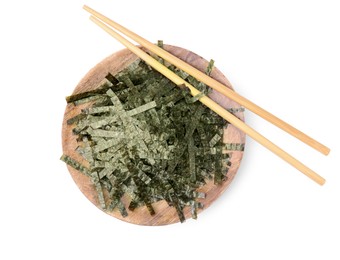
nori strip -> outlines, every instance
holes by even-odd
[[[163,40],[158,40],[157,45],[159,46],[157,47],[163,48],[164,47]],[[158,57],[158,61],[162,64],[164,64],[164,59],[163,59],[160,57]]]
[[[163,48],[163,44],[164,46],[163,41],[164,40],[158,40],[157,45],[159,46],[157,47]]]
[[[207,75],[210,75],[213,69],[214,65],[214,60],[212,59],[210,60],[205,72]]]
[[[78,162],[70,157],[66,155],[62,155],[60,159],[70,166],[87,176],[91,176],[89,171],[86,167],[82,165]]]
[[[196,167],[195,160],[196,156],[195,151],[194,140],[192,136],[188,138],[188,150],[189,168],[190,180],[193,182],[197,181],[196,180]]]
[[[70,157],[63,155],[61,159],[73,167],[91,178],[97,191],[100,206],[109,211],[116,209],[125,217],[128,213],[121,199],[125,193],[132,198],[127,210],[133,211],[137,207],[146,206],[151,215],[156,213],[151,204],[160,200],[166,200],[168,204],[176,209],[180,221],[184,223],[185,217],[183,211],[184,207],[190,207],[192,218],[197,218],[197,210],[204,206],[198,199],[205,198],[205,194],[195,191],[205,183],[207,179],[214,179],[215,183],[219,184],[227,178],[227,172],[230,165],[229,154],[222,154],[226,150],[243,150],[244,144],[222,144],[223,128],[228,123],[196,100],[209,93],[209,87],[177,68],[169,66],[174,72],[191,82],[201,90],[203,93],[193,98],[185,86],[180,88],[152,69],[141,60],[137,60],[116,75],[108,74],[95,90],[73,95],[67,98],[68,102],[89,104],[80,114],[68,119],[68,124],[74,124],[73,133],[79,135],[77,139],[79,146],[76,150],[89,162],[89,168],[84,167]],[[214,67],[211,60],[205,72],[209,75]],[[243,108],[235,108],[233,112],[239,112]],[[107,190],[107,199],[103,190]]]
[[[204,92],[202,92],[190,98],[187,102],[188,103],[193,103],[197,101],[201,98],[206,95]]]
[[[222,137],[218,134],[215,134],[212,139],[211,139],[209,143],[210,147],[214,147],[221,138]]]
[[[238,108],[231,108],[227,109],[227,111],[234,114],[234,113],[243,112],[245,111],[244,107],[240,107]]]
[[[113,86],[113,84],[109,81],[106,79],[104,79],[104,80],[100,82],[98,86],[93,90],[84,92],[78,94],[70,95],[72,96],[67,96],[66,99],[67,103],[71,103],[88,97],[93,96],[97,94],[102,94],[106,93],[107,90]]]
[[[92,95],[87,97],[79,99],[78,99],[73,102],[74,105],[76,106],[87,103],[92,101],[96,101],[96,102],[100,101],[101,102],[103,101],[103,97],[99,95]]]
[[[72,124],[77,122],[86,117],[86,115],[82,113],[83,114],[79,114],[67,120],[67,124],[69,125],[73,125]]]
[[[244,144],[238,143],[228,143],[224,144],[225,151],[226,150],[242,151],[244,151]]]
[[[135,108],[131,110],[127,111],[127,115],[129,116],[133,116],[146,111],[153,108],[157,106],[155,101],[152,101],[148,103]]]
[[[91,177],[92,177],[92,181],[94,184],[96,188],[101,208],[105,210],[106,208],[104,196],[100,181],[99,177],[97,172],[92,172]]]
[[[118,84],[119,83],[118,79],[115,78],[117,77],[115,77],[110,73],[109,72],[105,78],[109,81],[114,85]]]

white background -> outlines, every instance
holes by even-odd
[[[0,259],[114,259],[118,257],[152,259],[340,259],[340,190],[339,153],[340,21],[338,1],[323,0],[317,1],[235,1],[185,1],[181,0],[163,1],[65,1],[14,1],[0,1],[0,18],[1,139],[0,220]],[[189,220],[185,223],[161,227],[144,227],[125,223],[103,213],[95,207],[82,195],[69,175],[65,165],[59,159],[61,152],[61,124],[66,103],[64,97],[70,93],[86,72],[105,57],[121,49],[121,45],[88,20],[88,15],[81,7],[85,3],[154,42],[161,38],[166,43],[190,49],[207,59],[214,58],[217,67],[225,73],[237,91],[333,149],[329,156],[325,157],[249,112],[245,113],[247,122],[326,178],[326,184],[321,187],[250,139],[247,139],[245,155],[238,174],[229,189],[207,210],[200,215],[197,221]]]

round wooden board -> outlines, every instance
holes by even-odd
[[[102,61],[89,71],[76,87],[73,94],[84,92],[95,88],[97,84],[110,72],[113,76],[138,58],[131,52],[127,48],[113,54]],[[156,214],[151,216],[145,206],[136,209],[132,212],[128,210],[128,216],[123,218],[117,210],[106,213],[117,218],[130,223],[142,225],[165,225],[179,222],[176,211],[173,207],[169,207],[165,201],[160,201],[153,204]],[[206,185],[199,190],[207,193],[206,198],[201,200],[204,205],[204,210],[208,207],[222,194],[232,181],[239,167],[243,154],[241,151],[229,151],[231,155],[231,165],[227,174],[228,178],[223,184],[218,186],[214,185],[213,181],[208,181]],[[72,134],[72,126],[67,125],[66,121],[79,113],[83,106],[76,107],[72,104],[68,104],[65,111],[62,129],[62,141],[63,153],[75,159],[80,162],[84,162],[83,158],[75,151],[77,145],[76,136]],[[80,173],[68,165],[68,169],[75,182],[84,195],[96,206],[100,209],[97,193],[94,186],[88,177]],[[202,71],[206,69],[208,62],[201,57],[194,53],[182,48],[168,45],[163,46],[169,52]],[[224,132],[223,143],[239,143],[244,144],[245,140],[245,134],[228,123]],[[208,96],[221,105],[226,108],[240,108],[240,105],[213,90]],[[228,87],[232,88],[230,83],[222,73],[215,67],[212,72],[211,76]],[[125,195],[123,201],[127,208],[130,199]],[[244,120],[243,112],[239,112],[234,114],[242,120]],[[185,209],[185,218],[191,218],[189,209]]]

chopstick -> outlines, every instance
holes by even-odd
[[[304,133],[257,105],[210,77],[188,64],[159,47],[150,42],[138,35],[112,20],[89,7],[85,5],[83,8],[91,14],[125,35],[167,61],[191,75],[217,91],[235,101],[246,108],[273,124],[285,131],[316,150],[325,155],[329,155],[330,149]]]
[[[325,179],[312,170],[289,154],[273,143],[239,119],[230,113],[207,96],[203,96],[198,100],[223,118],[244,132],[278,156],[316,182],[321,185],[325,184]],[[130,42],[111,28],[95,17],[91,15],[90,19],[96,24],[120,42],[132,52],[138,56],[156,70],[179,86],[184,84],[190,91],[191,95],[195,96],[201,94],[201,92],[163,65],[139,48]]]

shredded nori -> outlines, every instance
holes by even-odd
[[[68,125],[73,125],[73,133],[77,135],[78,145],[77,152],[89,163],[89,167],[84,167],[67,155],[63,155],[61,159],[68,164],[82,173],[90,177],[98,193],[98,200],[103,210],[113,211],[116,207],[124,218],[129,214],[121,200],[123,194],[128,194],[132,198],[127,210],[132,211],[138,207],[146,206],[151,216],[156,213],[151,203],[163,200],[176,209],[179,218],[181,222],[185,221],[183,209],[189,206],[192,218],[197,219],[197,210],[204,205],[198,200],[205,198],[205,194],[197,191],[209,179],[213,179],[216,185],[220,185],[227,177],[229,162],[229,154],[221,152],[226,148],[243,151],[243,144],[223,144],[223,129],[228,123],[196,100],[209,93],[207,86],[173,66],[168,67],[199,89],[203,94],[192,98],[185,87],[179,88],[162,75],[152,69],[141,60],[138,60],[116,75],[108,74],[96,89],[67,97],[66,102],[76,104],[88,103],[88,107],[79,114],[67,121]],[[205,73],[210,74],[213,68],[213,61],[211,61]],[[163,46],[162,42],[158,42],[158,46]]]

